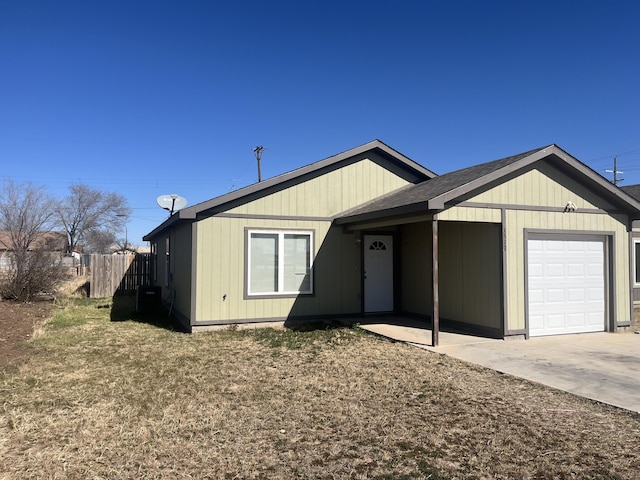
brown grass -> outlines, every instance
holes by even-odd
[[[226,331],[188,335],[145,323],[125,310],[113,311],[105,301],[81,299],[60,307],[32,346],[35,355],[19,371],[0,373],[0,478],[82,479],[87,478],[303,478],[343,479],[450,478],[640,478],[640,460],[636,450],[640,437],[640,416],[419,349],[373,337],[357,329],[326,328],[305,332],[284,330]]]

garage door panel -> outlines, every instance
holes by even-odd
[[[565,299],[565,289],[547,289],[545,298],[547,303],[555,303],[564,304],[566,300]]]
[[[584,277],[585,275],[585,266],[581,264],[569,264],[568,269],[567,276],[572,277]]]
[[[568,301],[571,302],[584,302],[586,299],[586,293],[584,288],[570,288],[566,291],[568,291]]]
[[[589,288],[587,291],[588,296],[586,300],[586,301],[593,302],[597,302],[598,304],[604,301],[605,296],[604,295],[604,290],[599,288]]]
[[[546,277],[556,277],[563,278],[565,275],[564,265],[559,263],[551,263],[546,265]]]
[[[530,304],[537,304],[544,303],[544,291],[541,289],[530,289],[529,292],[529,300]]]
[[[587,322],[586,315],[583,313],[570,313],[568,314],[567,315],[567,323],[569,327],[579,327],[586,324]]]
[[[577,237],[566,238],[552,237],[530,238],[527,243],[528,253],[528,292],[529,332],[530,336],[599,331],[603,331],[605,324],[605,279],[604,238],[591,236]]]

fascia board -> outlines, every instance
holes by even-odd
[[[311,164],[251,185],[184,209],[179,212],[182,219],[196,219],[198,214],[205,211],[273,187],[286,182],[323,169],[358,155],[377,149],[381,150],[388,155],[400,161],[401,163],[427,177],[432,178],[438,175],[396,151],[379,140],[375,140],[368,143]]]
[[[491,173],[473,180],[433,198],[428,201],[428,210],[444,210],[446,203],[502,177],[520,169],[530,164],[548,156],[553,153],[552,149],[558,149],[554,144],[550,146],[540,150],[535,153]]]
[[[629,210],[635,210],[636,215],[640,216],[640,202],[635,199],[605,179],[600,175],[556,145],[551,145],[510,165],[451,190],[429,200],[428,205],[429,210],[441,210],[445,208],[445,204],[463,195],[523,168],[531,164],[548,157],[554,155],[575,170],[592,182],[596,184]]]
[[[349,216],[341,217],[334,219],[334,223],[337,225],[341,225],[364,222],[388,217],[419,213],[427,213],[427,202],[420,202],[413,204],[387,209]]]

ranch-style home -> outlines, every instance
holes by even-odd
[[[161,287],[163,302],[190,332],[222,325],[358,317],[380,314],[419,317],[434,329],[434,344],[440,324],[498,338],[615,330],[630,325],[633,315],[633,281],[629,267],[633,254],[632,222],[640,217],[640,202],[555,145],[551,145],[439,176],[378,140],[304,167],[178,211],[143,238],[152,244],[155,284]]]
[[[632,242],[631,246],[632,250],[631,260],[632,264],[631,271],[631,279],[633,287],[633,300],[636,307],[636,317],[640,316],[640,220],[633,221],[632,230]],[[621,187],[624,191],[640,202],[640,184]]]

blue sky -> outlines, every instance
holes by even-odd
[[[263,145],[262,174],[265,179],[341,152],[377,138],[439,174],[555,143],[609,179],[615,155],[624,185],[640,182],[640,1],[499,1],[495,0],[435,1],[288,1],[0,0],[0,177],[44,185],[56,196],[64,196],[71,181],[125,195],[134,211],[127,233],[134,244],[167,217],[154,201],[162,194],[179,193],[192,205],[257,181],[257,169],[252,147]]]

